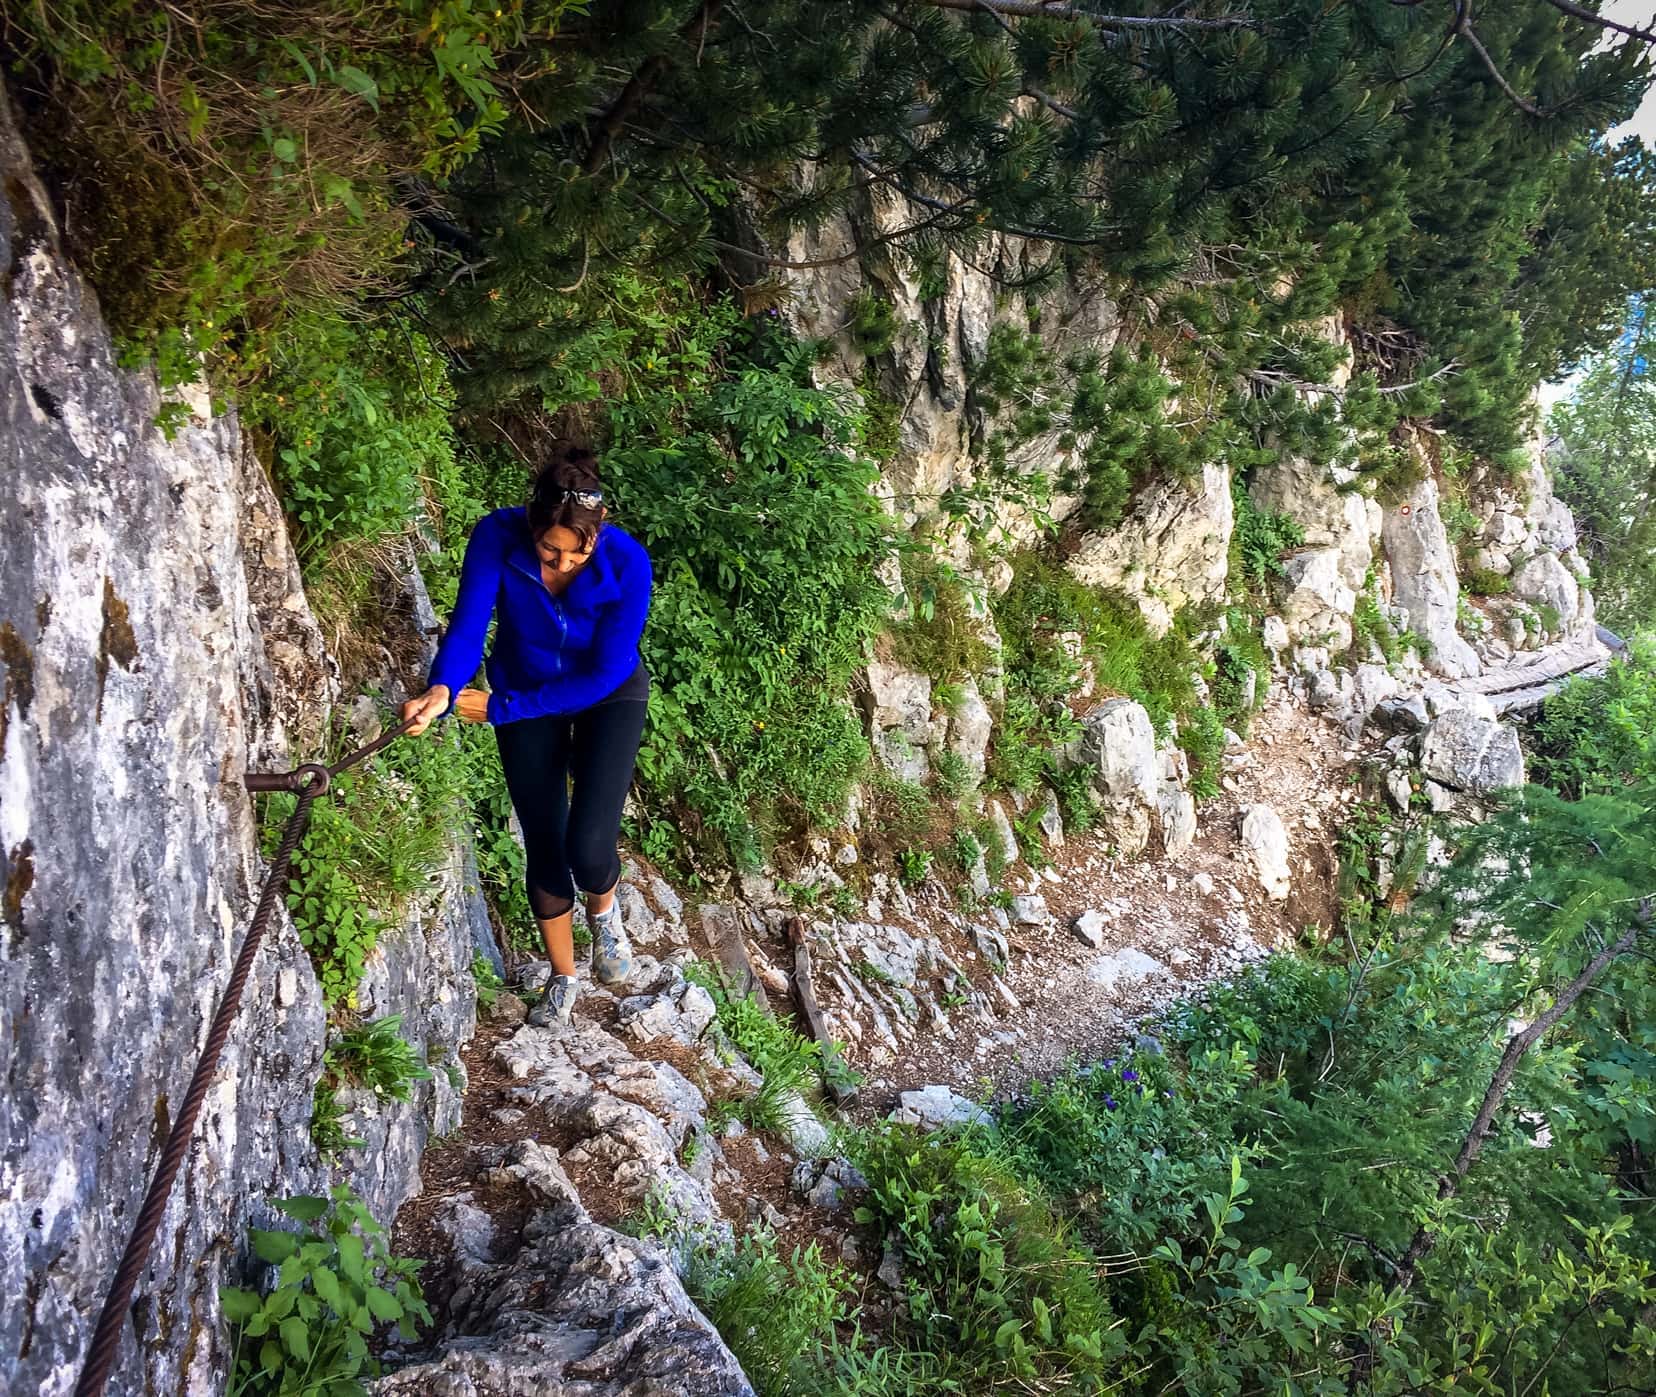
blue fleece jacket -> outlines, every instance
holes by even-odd
[[[467,545],[454,613],[431,669],[428,683],[446,685],[453,696],[473,678],[481,656],[491,615],[497,618],[495,638],[486,668],[492,692],[488,704],[488,721],[498,725],[546,715],[576,713],[606,698],[632,676],[640,663],[639,644],[650,600],[653,572],[644,546],[612,524],[601,527],[593,554],[559,597],[546,590],[524,507],[497,510],[478,521]]]

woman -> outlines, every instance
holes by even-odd
[[[594,975],[605,984],[625,979],[632,954],[614,895],[621,871],[616,838],[645,720],[649,681],[638,651],[651,593],[651,565],[643,546],[607,520],[595,454],[566,442],[554,448],[537,479],[529,506],[496,511],[477,523],[466,549],[454,615],[431,669],[426,693],[402,706],[413,736],[452,710],[466,721],[492,723],[511,798],[525,837],[528,894],[553,971],[547,995],[530,1020],[545,1027],[567,1025],[577,996],[572,925],[576,885],[586,892]],[[477,668],[491,616],[497,623],[486,668],[491,692],[465,687]]]

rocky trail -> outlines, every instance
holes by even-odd
[[[859,1276],[868,1323],[890,1310],[892,1277],[879,1238],[860,1235],[847,1204],[861,1180],[835,1148],[834,1128],[889,1116],[928,1128],[958,1121],[1074,1060],[1095,1061],[1134,1039],[1148,1019],[1300,938],[1328,934],[1337,914],[1337,837],[1357,803],[1377,792],[1399,814],[1421,805],[1465,817],[1523,773],[1517,738],[1486,695],[1426,678],[1377,702],[1358,737],[1317,678],[1284,666],[1245,743],[1231,734],[1219,790],[1188,825],[1167,795],[1184,781],[1168,751],[1158,751],[1162,786],[1121,796],[1098,830],[1066,836],[1048,820],[1049,866],[1010,865],[999,895],[964,913],[936,879],[911,890],[885,874],[869,878],[857,918],[794,910],[769,879],[746,879],[739,895],[689,908],[654,870],[631,864],[622,897],[638,953],[630,980],[615,991],[587,985],[569,1030],[536,1029],[523,1020],[545,968],[532,961],[486,1011],[460,1062],[467,1081],[463,1124],[425,1154],[422,1189],[397,1215],[398,1251],[431,1259],[426,1282],[440,1321],[433,1349],[391,1356],[404,1366],[377,1389],[385,1393],[463,1393],[531,1379],[607,1391],[673,1374],[677,1392],[747,1392],[746,1382],[670,1273],[686,1254],[755,1226],[773,1230],[785,1248],[817,1241]],[[816,999],[862,1086],[844,1113],[788,1097],[764,1131],[742,1125],[740,1106],[764,1081],[726,1039],[705,980],[735,946],[776,1014],[796,1026],[787,929],[801,915],[809,933]],[[1101,790],[1120,792],[1119,766],[1143,761],[1117,700],[1104,700],[1087,717]],[[1146,797],[1164,813],[1154,845],[1133,858],[1121,853],[1122,808]],[[849,856],[830,845],[812,850],[819,864],[849,866]],[[627,1234],[679,1238],[680,1256]],[[1380,855],[1380,872],[1404,859],[1400,843]],[[1537,669],[1562,663],[1561,648],[1536,656]]]
[[[683,973],[691,958],[714,964],[733,923],[746,927],[745,948],[777,1014],[791,1018],[782,928],[792,909],[730,902],[686,910],[660,877],[635,865],[625,896],[639,958],[620,995],[588,985],[568,1031],[526,1026],[524,997],[503,991],[461,1058],[468,1079],[463,1126],[425,1154],[422,1191],[397,1216],[396,1249],[433,1260],[427,1280],[447,1337],[438,1354],[381,1385],[386,1393],[469,1391],[446,1383],[495,1377],[531,1329],[539,1377],[634,1379],[625,1351],[651,1355],[686,1346],[690,1366],[710,1360],[697,1323],[651,1280],[650,1250],[609,1229],[641,1221],[696,1236],[695,1246],[756,1224],[773,1228],[787,1245],[816,1240],[865,1275],[864,1304],[877,1319],[890,1294],[879,1278],[879,1240],[857,1236],[841,1196],[858,1181],[834,1155],[829,1109],[801,1109],[776,1132],[754,1132],[733,1121],[728,1104],[756,1090],[761,1079],[722,1039],[712,997]],[[1130,1037],[1143,1018],[1333,918],[1334,834],[1357,789],[1347,778],[1359,749],[1285,692],[1261,712],[1250,741],[1227,752],[1222,793],[1202,806],[1197,836],[1177,857],[1120,858],[1103,831],[1064,838],[1048,868],[1009,870],[1010,905],[969,920],[934,883],[910,892],[875,878],[875,921],[812,919],[819,998],[863,1086],[846,1120],[860,1123],[889,1114],[930,1126],[1076,1059],[1094,1059]],[[1242,837],[1245,813],[1269,801],[1282,811],[1280,844],[1257,854]],[[618,1312],[636,1315],[637,1343],[600,1345],[595,1333]],[[715,1362],[703,1389],[688,1375],[681,1391],[722,1391]],[[530,1282],[548,1269],[573,1278],[557,1285]],[[600,1258],[568,1240],[586,1228]]]

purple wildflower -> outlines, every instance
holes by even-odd
[[[1126,1069],[1121,1072],[1121,1077],[1124,1082],[1131,1084],[1139,1081],[1139,1075],[1133,1069]]]
[[[1112,1096],[1105,1096],[1104,1103],[1106,1109],[1113,1111],[1117,1109],[1118,1104]]]

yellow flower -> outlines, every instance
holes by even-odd
[[[762,731],[764,730],[765,724],[761,721],[755,724],[757,730]]]

